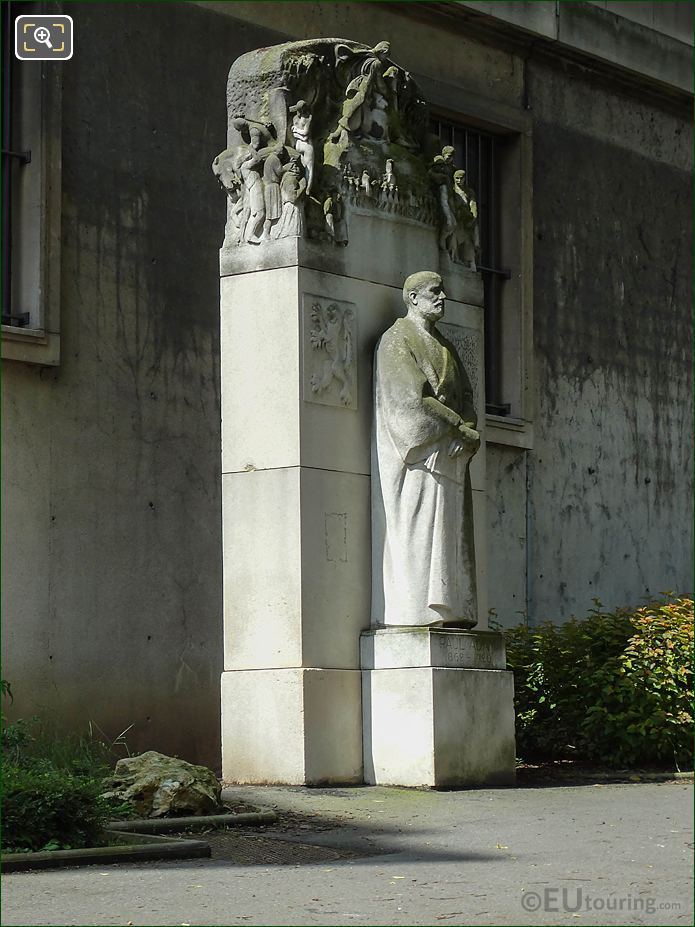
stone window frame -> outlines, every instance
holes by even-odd
[[[13,55],[11,64],[17,92],[12,97],[19,109],[11,138],[13,150],[31,151],[31,160],[15,170],[14,203],[11,238],[12,248],[11,278],[12,294],[12,315],[30,314],[27,326],[2,325],[2,359],[56,367],[60,362],[60,275],[61,253],[61,150],[62,68],[54,62],[26,62],[17,60]],[[25,12],[44,13],[44,4],[17,4],[16,15]]]
[[[501,288],[501,376],[504,399],[510,404],[510,414],[503,416],[486,413],[486,443],[532,449],[534,440],[533,361],[533,229],[532,118],[524,110],[471,94],[464,90],[420,75],[414,75],[434,118],[466,127],[477,128],[505,139],[498,149],[499,163],[499,193],[500,263],[512,273]]]

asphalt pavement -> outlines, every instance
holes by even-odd
[[[261,831],[228,832],[218,839],[213,860],[100,866],[3,875],[2,925],[293,925],[428,925],[693,924],[693,814],[691,781],[657,783],[603,784],[447,792],[362,787],[337,789],[253,787],[226,789],[226,797],[277,809],[281,820]]]

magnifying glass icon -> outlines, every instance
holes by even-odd
[[[46,27],[40,26],[34,30],[34,40],[38,43],[45,44],[51,51],[53,48],[50,38],[50,31]]]

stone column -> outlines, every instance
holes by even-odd
[[[404,310],[400,296],[404,277],[414,269],[440,269],[448,295],[445,334],[456,346],[474,384],[480,422],[484,421],[482,281],[474,268],[441,251],[441,216],[425,150],[426,113],[408,74],[389,61],[387,42],[370,49],[350,42],[315,39],[252,52],[233,63],[228,86],[228,142],[212,166],[228,196],[228,221],[221,256],[221,373],[225,663],[222,684],[223,778],[236,782],[306,784],[362,782],[364,777],[363,746],[362,666],[368,666],[366,687],[379,670],[374,662],[360,663],[360,636],[371,624],[370,439],[372,423],[372,358],[377,339]],[[472,467],[478,559],[479,613],[485,624],[485,442]]]

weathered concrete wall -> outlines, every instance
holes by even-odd
[[[538,618],[584,613],[595,596],[607,605],[638,603],[641,597],[667,590],[690,591],[692,559],[691,499],[692,406],[690,304],[691,280],[690,129],[682,119],[545,66],[530,65],[528,96],[534,119],[534,333],[537,404],[535,448],[531,454],[532,572],[531,615]]]
[[[77,38],[75,57],[64,66],[63,144],[62,359],[58,369],[42,369],[16,363],[4,364],[4,431],[5,545],[3,675],[14,683],[14,714],[53,714],[81,730],[92,720],[112,737],[131,724],[130,749],[154,748],[217,765],[219,761],[219,679],[222,663],[220,478],[219,473],[219,312],[217,252],[223,233],[223,199],[209,168],[212,157],[224,146],[226,118],[224,90],[230,58],[267,41],[268,34],[182,4],[72,4]]]

